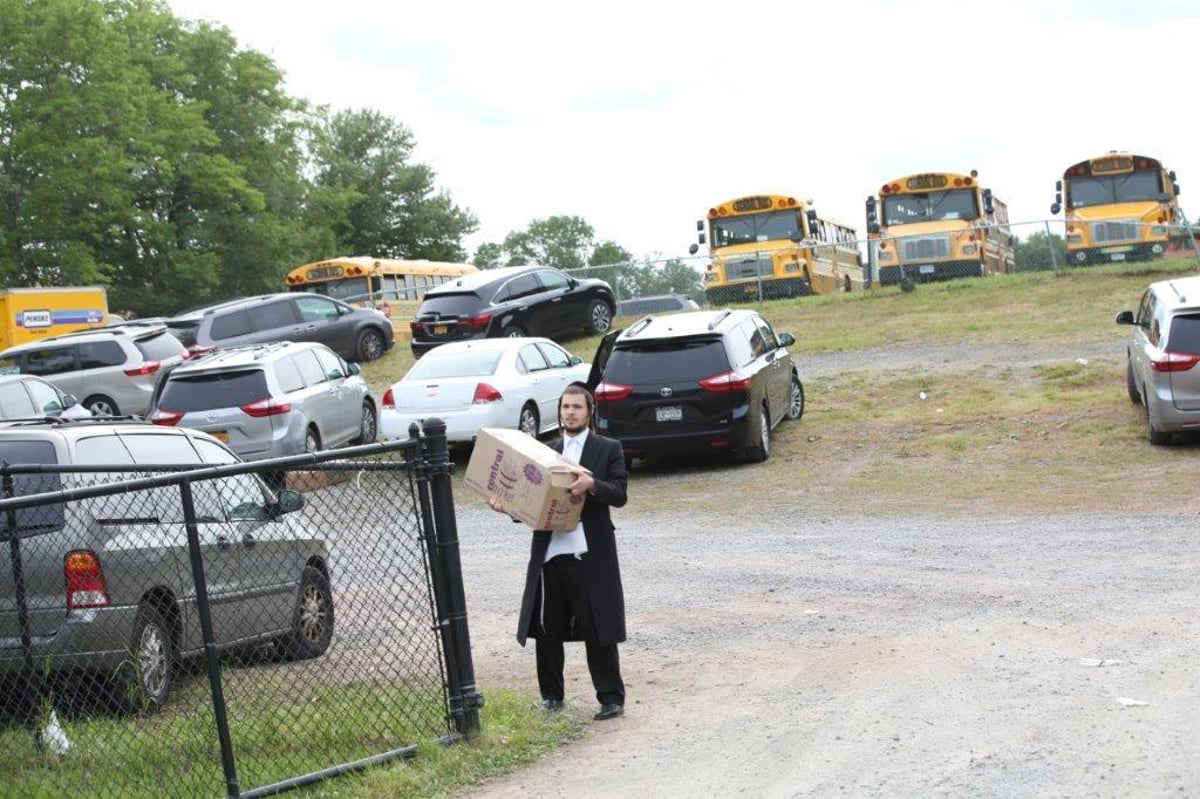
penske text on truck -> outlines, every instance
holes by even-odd
[[[0,289],[0,350],[19,344],[63,333],[105,325],[108,317],[106,293],[102,287],[70,287],[48,288],[35,287]]]

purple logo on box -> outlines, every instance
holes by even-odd
[[[534,463],[527,463],[524,468],[524,475],[529,482],[535,485],[542,485],[544,478],[541,471]]]

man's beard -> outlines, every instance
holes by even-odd
[[[563,426],[564,432],[573,436],[582,432],[588,428],[587,422],[580,423],[578,427],[570,427],[564,421]]]

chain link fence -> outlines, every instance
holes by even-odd
[[[414,755],[421,743],[457,741],[476,731],[482,699],[474,689],[445,438],[433,437],[257,463],[210,467],[136,466],[71,467],[6,464],[0,470],[5,489],[0,504],[0,794],[21,796],[261,796],[396,757]]]

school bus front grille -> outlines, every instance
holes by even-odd
[[[1119,221],[1110,221],[1096,222],[1092,224],[1092,236],[1094,242],[1101,243],[1118,241],[1137,240],[1139,224],[1133,220],[1121,220]]]
[[[931,259],[940,259],[950,257],[950,242],[948,236],[938,236],[936,237],[926,237],[906,238],[902,240],[902,257],[904,261]]]
[[[773,259],[769,256],[731,257],[726,263],[727,280],[751,279],[759,277],[769,277],[773,275]]]

